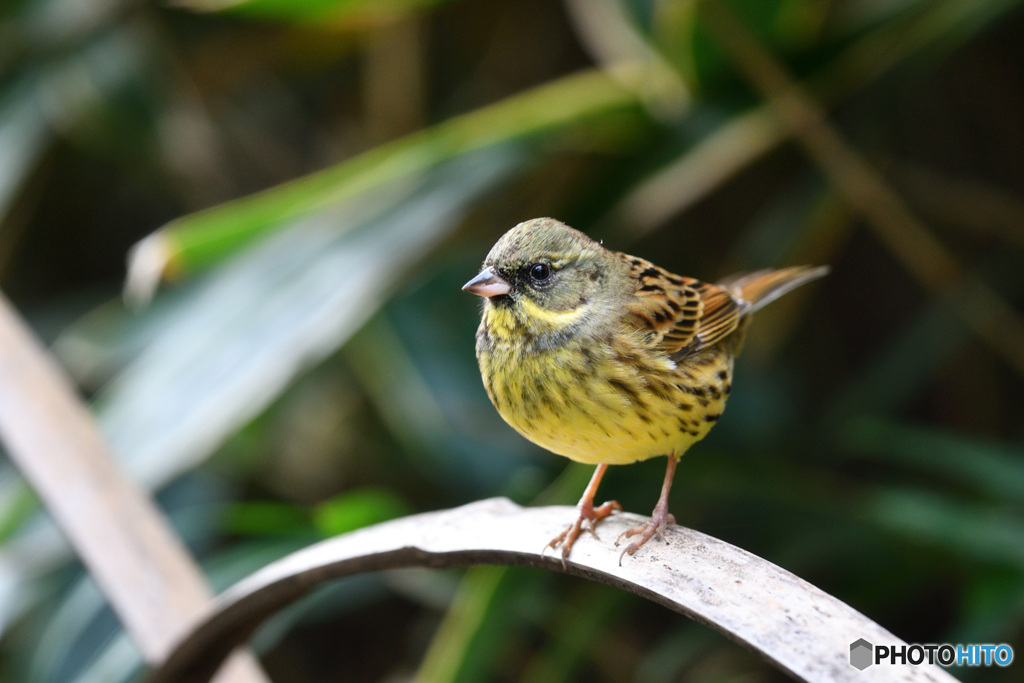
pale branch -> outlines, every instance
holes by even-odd
[[[585,535],[578,540],[564,570],[558,553],[542,552],[545,543],[575,519],[576,510],[566,507],[522,508],[505,499],[489,499],[453,509],[402,518],[320,542],[264,567],[219,596],[207,615],[176,648],[164,664],[150,674],[150,683],[206,680],[230,651],[243,643],[271,615],[326,582],[360,573],[410,567],[448,567],[487,564],[530,566],[571,574],[627,590],[704,623],[755,651],[792,676],[808,681],[863,682],[865,674],[849,665],[850,644],[862,638],[875,645],[901,646],[904,642],[847,605],[780,567],[723,541],[683,527],[670,526],[664,543],[652,538],[634,557],[625,557],[621,564],[613,541],[621,532],[645,519],[633,514],[615,514],[599,525],[600,539]],[[869,671],[872,681],[954,681],[941,667],[878,664]]]
[[[102,433],[62,372],[4,297],[0,293],[0,438],[10,457],[46,505],[48,511],[104,593],[149,664],[162,661],[189,624],[206,609],[212,594],[202,573],[151,498],[121,471]],[[251,655],[239,654],[217,679],[238,683],[267,680]]]

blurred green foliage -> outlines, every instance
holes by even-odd
[[[706,18],[699,2],[681,0],[451,1],[429,0],[186,0],[162,5],[111,0],[18,0],[0,5],[0,284],[77,379],[129,471],[151,488],[218,588],[315,539],[410,513],[502,494],[525,504],[575,502],[590,472],[528,445],[501,422],[482,392],[472,350],[478,303],[459,291],[498,236],[520,220],[548,214],[675,271],[712,280],[738,270],[802,263],[830,263],[833,274],[760,313],[738,367],[734,395],[719,427],[683,459],[672,496],[677,520],[757,553],[838,596],[910,642],[1008,642],[1024,653],[1024,389],[1021,348],[996,342],[1020,328],[1024,240],[1021,11],[1008,0],[786,1],[725,3],[753,38],[829,113],[827,124],[907,206],[956,265],[1010,305],[990,311],[980,335],[970,288],[937,290],[849,200],[851,191],[804,152]],[[253,641],[274,680],[643,680],[777,680],[781,675],[716,633],[632,596],[541,571],[480,567],[464,572],[401,572],[344,581],[285,611]],[[138,654],[11,466],[0,472],[0,676],[9,681],[130,680],[141,670]],[[656,500],[662,462],[610,470],[601,493],[645,513]],[[126,256],[135,244],[129,284],[133,300],[155,299],[132,312],[119,300]],[[1013,671],[960,670],[964,680],[1010,680]]]

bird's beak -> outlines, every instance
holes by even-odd
[[[487,298],[508,294],[511,290],[511,286],[508,281],[501,277],[493,268],[489,266],[482,271],[463,286],[461,290]]]

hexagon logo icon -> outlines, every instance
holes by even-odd
[[[862,671],[873,664],[873,645],[865,639],[861,638],[850,644],[850,665]]]

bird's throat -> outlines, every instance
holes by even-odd
[[[554,311],[541,307],[529,299],[524,297],[520,302],[523,316],[527,323],[536,326],[537,330],[543,332],[559,332],[578,324],[587,312],[587,306],[583,303],[572,309],[561,311]]]
[[[587,307],[584,303],[575,308],[563,311],[553,311],[542,307],[526,297],[522,297],[511,305],[492,305],[487,307],[485,314],[488,332],[494,343],[519,345],[525,342],[536,342],[556,338],[561,339],[579,327],[587,313]]]

